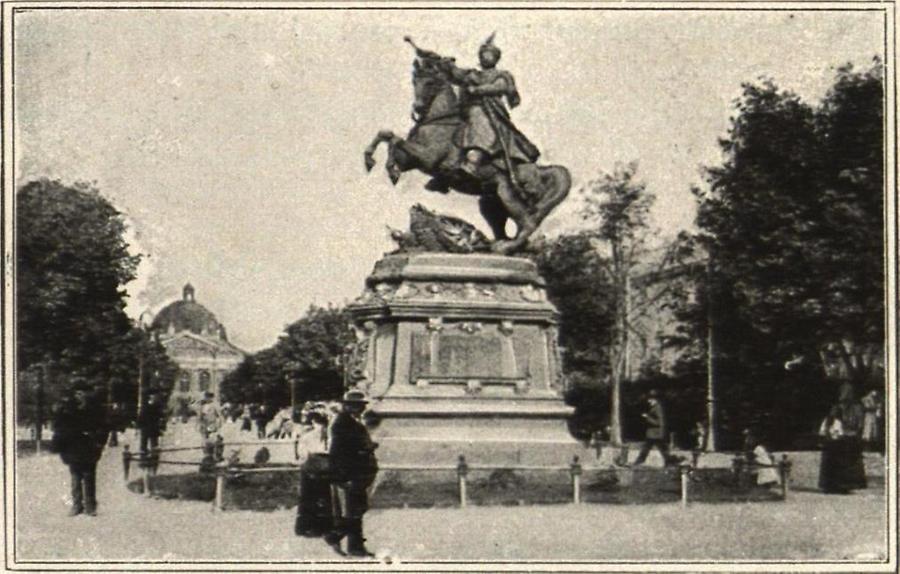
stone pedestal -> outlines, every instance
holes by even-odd
[[[461,454],[472,464],[564,465],[584,449],[567,431],[567,419],[573,410],[562,402],[563,381],[557,344],[557,311],[546,297],[544,282],[529,259],[494,255],[423,253],[388,255],[376,263],[363,295],[347,307],[357,329],[358,341],[350,359],[350,377],[364,385],[372,400],[371,408],[379,424],[372,433],[381,446],[377,454],[383,464],[455,464]]]

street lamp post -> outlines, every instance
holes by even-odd
[[[290,395],[290,400],[292,412],[296,409],[296,374],[300,368],[300,364],[295,361],[290,361],[285,364],[285,382],[289,385]]]
[[[143,398],[144,394],[143,389],[144,367],[146,349],[143,335],[147,333],[149,325],[145,320],[145,316],[150,315],[149,309],[141,313],[137,321],[137,326],[141,334],[139,343],[138,370],[137,414],[140,415],[143,407]]]

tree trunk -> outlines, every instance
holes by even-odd
[[[622,444],[623,437],[621,419],[621,378],[615,369],[612,374],[611,383],[611,406],[610,439],[612,443],[617,445]]]
[[[610,354],[611,362],[611,405],[610,428],[610,439],[613,444],[622,444],[624,437],[622,419],[622,408],[621,399],[622,385],[627,376],[628,352],[628,282],[626,278],[622,291],[624,296],[620,300],[617,311],[616,329],[614,346]]]

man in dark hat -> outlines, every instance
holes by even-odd
[[[652,448],[656,446],[663,457],[664,465],[668,465],[670,461],[668,446],[668,428],[665,413],[656,390],[651,390],[648,395],[647,402],[647,407],[642,415],[646,425],[645,439],[637,458],[634,463],[635,466],[643,464]]]
[[[329,455],[331,468],[335,523],[335,529],[325,537],[326,542],[339,554],[345,555],[340,545],[343,538],[347,538],[347,555],[359,557],[369,557],[374,555],[365,547],[361,520],[368,509],[368,489],[374,481],[378,468],[374,452],[377,447],[361,419],[368,402],[364,393],[358,390],[350,390],[343,396],[342,409],[331,425]]]
[[[96,516],[97,511],[96,488],[96,467],[108,436],[108,429],[106,414],[94,395],[90,386],[85,380],[79,379],[74,381],[70,391],[59,406],[55,417],[53,447],[70,469],[72,506],[70,516],[85,513],[90,516]]]

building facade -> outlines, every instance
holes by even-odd
[[[220,392],[220,384],[226,375],[240,364],[246,353],[228,341],[225,328],[209,310],[196,301],[195,288],[189,283],[184,286],[182,299],[166,305],[154,318],[151,328],[158,336],[169,357],[178,365],[180,371],[170,398],[170,406],[175,413],[198,401],[207,392],[211,392],[218,403]]]

